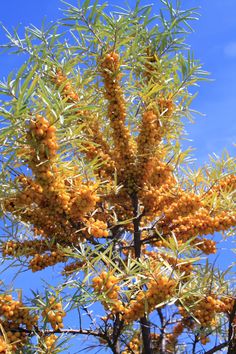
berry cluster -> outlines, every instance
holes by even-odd
[[[79,96],[78,95],[74,89],[69,79],[64,75],[62,70],[59,68],[57,68],[56,71],[55,75],[52,79],[52,80],[56,85],[59,88],[61,88],[61,92],[64,98],[66,98],[69,103],[72,102],[76,102],[79,100]]]
[[[93,287],[97,294],[104,294],[104,298],[105,298],[102,302],[105,308],[115,313],[120,312],[123,310],[123,306],[121,301],[119,299],[119,294],[120,286],[118,285],[119,279],[110,273],[103,271],[100,275],[92,279]]]
[[[57,339],[57,336],[54,334],[53,334],[46,336],[46,337],[44,341],[46,346],[50,353],[55,349],[55,343]]]
[[[62,305],[61,302],[56,302],[56,301],[55,297],[51,297],[49,300],[49,305],[48,303],[42,313],[42,315],[45,321],[50,323],[53,329],[56,330],[63,328],[63,319],[66,315],[65,311],[62,309]]]
[[[157,275],[152,278],[147,284],[147,291],[142,290],[137,294],[136,298],[130,301],[129,305],[124,308],[123,312],[124,322],[129,323],[135,321],[139,318],[143,317],[146,312],[151,313],[157,305],[166,302],[174,294],[174,290],[176,286],[176,282],[172,279],[165,276]]]
[[[171,228],[178,238],[183,240],[187,240],[198,235],[203,235],[212,234],[217,231],[223,231],[234,225],[236,221],[236,215],[232,212],[233,213],[228,213],[224,211],[220,212],[216,216],[211,216],[209,212],[206,208],[202,207],[193,213],[191,213],[187,216],[178,216],[176,219],[172,220],[172,224]]]
[[[155,159],[154,155],[157,147],[161,139],[160,130],[160,124],[158,120],[158,115],[151,108],[143,113],[141,122],[139,130],[139,134],[137,140],[137,155],[138,159],[137,164],[137,177],[138,181],[137,182],[139,186],[143,186],[144,183],[148,181],[153,171],[155,164]]]
[[[96,186],[94,185],[81,185],[79,189],[79,190],[72,192],[71,201],[70,214],[69,212],[70,217],[74,220],[83,219],[84,214],[88,214],[90,212],[95,209],[96,204],[99,200],[99,198],[96,192]]]
[[[195,247],[196,248],[200,250],[205,254],[207,254],[207,255],[216,253],[217,249],[216,248],[216,242],[214,240],[210,240],[205,238],[201,238],[201,239],[196,238],[192,243]]]
[[[178,341],[178,337],[183,333],[184,327],[184,326],[182,322],[178,322],[173,328],[172,333],[167,333],[166,336],[167,345],[166,348],[169,353],[174,353],[176,349],[176,345]]]
[[[114,153],[115,167],[116,167],[119,179],[119,183],[124,183],[125,187],[131,192],[134,187],[134,157],[135,145],[128,128],[125,123],[126,113],[125,102],[120,84],[121,76],[119,72],[120,63],[118,53],[112,52],[105,55],[101,62],[100,66],[101,74],[103,78],[105,90],[105,97],[108,101],[108,116],[110,120],[110,124],[112,131],[112,135],[114,146]]]
[[[181,194],[176,196],[175,200],[169,205],[164,208],[165,218],[170,221],[174,220],[175,219],[179,216],[183,217],[189,214],[194,212],[194,211],[199,209],[201,205],[200,197],[192,193],[186,193],[182,192]]]
[[[224,177],[215,183],[208,191],[205,195],[205,198],[209,197],[217,193],[218,196],[221,192],[224,192],[228,190],[235,190],[236,186],[236,176],[232,174],[225,177]]]
[[[22,242],[18,241],[14,241],[12,240],[4,243],[3,242],[2,248],[2,252],[3,256],[19,256],[23,254],[23,255],[28,256],[34,255],[36,248],[38,253],[44,252],[48,247],[43,240],[26,240]]]
[[[40,184],[45,185],[54,179],[54,172],[52,168],[57,152],[59,147],[56,140],[56,128],[54,125],[50,125],[49,121],[40,115],[36,115],[35,120],[32,119],[29,125],[28,137],[28,141],[31,148],[29,152],[29,159],[28,164],[30,168],[31,168]]]
[[[0,353],[9,353],[7,352],[15,353],[16,350],[22,348],[26,344],[27,340],[27,335],[25,330],[31,331],[37,324],[38,316],[31,314],[29,309],[19,300],[13,300],[12,295],[4,294],[0,294],[0,315],[1,319],[0,340]]]
[[[67,258],[61,251],[57,250],[55,250],[50,253],[46,253],[42,255],[37,253],[35,253],[29,264],[29,266],[33,272],[39,271],[45,268],[45,267],[52,266],[60,262],[65,262]]]
[[[140,335],[139,333],[135,335],[134,335],[132,339],[130,341],[125,349],[125,350],[122,351],[122,354],[140,354],[141,350],[141,344]]]
[[[228,296],[226,297],[222,297],[221,300],[223,302],[224,306],[224,312],[228,314],[230,314],[232,312],[235,301],[235,298],[231,297],[232,296]]]
[[[173,193],[172,191],[174,183],[173,178],[171,178],[170,169],[168,166],[163,164],[163,166],[159,166],[158,171],[159,171],[155,179],[155,183],[154,187],[150,182],[139,192],[140,200],[141,200],[146,212],[150,219],[156,217],[157,213],[161,213],[164,207],[169,205],[174,199]],[[156,172],[157,168],[155,167],[154,171]],[[153,179],[151,175],[150,180]]]
[[[93,236],[97,238],[100,238],[107,237],[109,234],[107,230],[107,224],[101,220],[95,220],[94,218],[90,218],[87,223],[87,228],[88,234]]]
[[[193,312],[194,319],[195,317],[202,327],[214,326],[216,323],[216,315],[224,312],[225,308],[224,302],[223,302],[214,295],[212,294],[213,295],[209,295],[195,303],[195,304],[191,309],[192,314]],[[185,318],[189,316],[186,312],[186,310],[182,307],[180,307],[179,310],[180,314]],[[190,298],[189,301],[191,300]]]

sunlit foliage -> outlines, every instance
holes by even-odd
[[[77,7],[65,3],[64,17],[57,24],[39,29],[33,26],[25,28],[25,37],[5,31],[10,42],[4,46],[25,58],[25,62],[19,70],[0,83],[1,103],[1,208],[5,231],[1,246],[4,260],[15,259],[33,272],[62,263],[61,285],[41,295],[34,292],[30,308],[3,290],[0,296],[0,353],[37,352],[60,353],[70,334],[94,336],[97,349],[107,347],[114,353],[196,353],[198,349],[209,354],[226,347],[229,353],[236,353],[236,339],[234,332],[236,306],[234,293],[228,275],[211,265],[209,255],[217,253],[216,231],[226,236],[232,236],[236,221],[234,198],[236,185],[235,160],[226,153],[221,159],[212,159],[209,164],[198,169],[190,166],[191,159],[190,152],[183,150],[184,127],[187,120],[193,121],[190,105],[195,95],[195,86],[207,76],[185,43],[185,37],[191,30],[190,23],[197,16],[194,9],[182,10],[178,2],[174,5],[167,0],[162,0],[160,13],[152,18],[152,7],[138,4],[132,9],[115,9],[112,13],[105,5],[91,4],[87,1]],[[80,316],[74,316],[74,328],[62,328],[67,311],[85,312],[91,324],[85,328]],[[202,349],[213,338],[210,351]],[[62,293],[66,295],[67,309],[63,307]]]

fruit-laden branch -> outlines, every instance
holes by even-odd
[[[107,99],[108,103],[107,115],[110,121],[111,132],[114,146],[114,156],[115,166],[117,170],[118,178],[118,182],[123,184],[128,189],[132,190],[134,179],[132,168],[135,162],[135,144],[131,133],[126,124],[125,120],[127,115],[126,104],[122,88],[120,83],[121,79],[119,54],[112,52],[106,55],[102,60],[100,67],[101,75],[103,79],[105,92],[103,96]]]
[[[86,157],[90,161],[99,157],[99,160],[102,161],[102,165],[97,169],[101,176],[105,175],[107,179],[112,172],[113,174],[114,166],[114,162],[111,158],[111,153],[109,145],[104,137],[104,134],[101,128],[101,123],[98,116],[90,111],[82,110],[80,106],[80,99],[78,94],[76,90],[73,86],[70,79],[63,73],[61,69],[57,69],[55,76],[52,77],[52,80],[55,84],[58,89],[60,89],[62,97],[69,103],[73,103],[77,109],[76,114],[78,118],[78,122],[83,124],[86,120],[86,123],[83,128],[83,132],[85,135],[85,139],[83,151]]]

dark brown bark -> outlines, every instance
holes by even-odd
[[[150,328],[150,324],[146,316],[145,316],[140,319],[140,320],[142,336],[143,346],[143,354],[152,354],[153,352],[151,348]]]
[[[236,313],[236,300],[234,300],[234,303],[233,308],[230,314],[229,319],[229,324],[228,339],[229,347],[228,345],[228,350],[227,354],[235,354],[236,352],[236,328],[235,330],[236,325],[234,322],[235,317]]]
[[[141,231],[140,227],[141,215],[139,215],[139,207],[137,194],[132,195],[133,213],[134,220],[133,218],[134,234],[134,244],[135,256],[138,260],[139,259],[141,254]],[[150,324],[148,320],[146,315],[144,315],[140,320],[141,329],[143,346],[143,354],[152,354],[151,342],[150,333]]]
[[[165,327],[166,325],[164,317],[161,309],[157,309],[157,312],[159,316],[161,326],[160,331],[160,354],[165,354],[166,352],[166,340]]]
[[[119,318],[119,314],[118,313],[114,322],[113,335],[112,341],[113,343],[113,353],[120,353],[120,345],[119,338],[123,328],[123,320],[122,322]]]

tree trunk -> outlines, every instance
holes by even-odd
[[[133,209],[133,214],[134,218],[133,222],[134,228],[134,244],[135,256],[138,260],[139,259],[141,254],[141,234],[140,225],[141,217],[139,216],[138,203],[138,198],[136,194],[135,193],[132,197]],[[151,344],[150,331],[150,324],[148,320],[146,315],[145,315],[140,319],[141,331],[142,335],[143,349],[142,354],[152,354]]]
[[[236,323],[234,322],[236,313],[236,300],[234,300],[234,303],[233,308],[230,314],[229,319],[229,328],[228,339],[229,345],[227,354],[235,354],[236,352],[236,330],[235,332]]]

